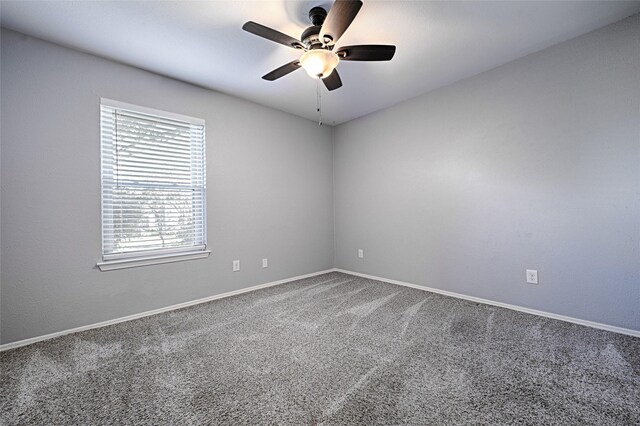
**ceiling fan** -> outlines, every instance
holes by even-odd
[[[262,78],[269,81],[278,79],[302,67],[313,78],[318,78],[322,80],[328,90],[335,90],[343,85],[336,67],[340,61],[387,61],[392,59],[395,53],[396,47],[392,45],[366,45],[344,46],[334,51],[335,44],[347,29],[354,19],[362,6],[362,2],[358,0],[336,0],[330,9],[328,14],[323,7],[314,7],[310,10],[309,15],[312,25],[303,32],[299,40],[275,30],[251,21],[245,23],[242,28],[251,33],[286,46],[304,51],[300,58],[282,66],[266,74]]]

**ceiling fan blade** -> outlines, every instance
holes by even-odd
[[[269,81],[273,81],[286,75],[300,68],[301,66],[298,60],[295,60],[276,69],[266,74],[262,78]]]
[[[392,45],[357,45],[353,46],[348,46],[340,47],[336,52],[340,59],[340,60],[365,61],[387,61],[392,59],[396,51],[396,47]]]
[[[328,76],[322,80],[325,85],[329,91],[331,91],[339,88],[342,87],[342,82],[337,70],[338,69],[334,69],[332,73]]]
[[[331,7],[320,31],[320,40],[324,40],[327,44],[331,45],[336,43],[350,25],[356,16],[362,6],[362,2],[359,0],[336,0]],[[325,40],[325,36],[331,37],[331,41]]]
[[[246,31],[269,40],[276,42],[289,47],[296,48],[302,48],[304,47],[300,41],[280,32],[252,21],[248,21],[243,25],[242,29]]]

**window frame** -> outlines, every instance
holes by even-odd
[[[100,98],[99,112],[100,130],[100,164],[101,210],[100,214],[101,220],[101,261],[96,263],[100,270],[104,271],[173,262],[199,259],[208,257],[212,251],[208,249],[207,241],[206,176],[206,120],[185,115],[122,102],[106,98]],[[203,240],[204,244],[191,246],[166,248],[148,249],[118,253],[109,253],[105,254],[104,249],[105,210],[104,201],[104,194],[105,186],[103,182],[105,174],[103,156],[103,127],[102,110],[103,106],[166,119],[184,122],[193,125],[203,125],[203,160],[203,197],[202,214]]]

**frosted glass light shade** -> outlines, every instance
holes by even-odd
[[[334,52],[323,49],[316,49],[305,52],[300,58],[300,64],[312,78],[324,78],[330,75],[338,64],[339,58]]]

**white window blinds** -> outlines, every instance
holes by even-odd
[[[101,105],[102,210],[102,238],[103,260],[182,252],[206,249],[205,158],[205,126],[202,120],[103,99]]]

